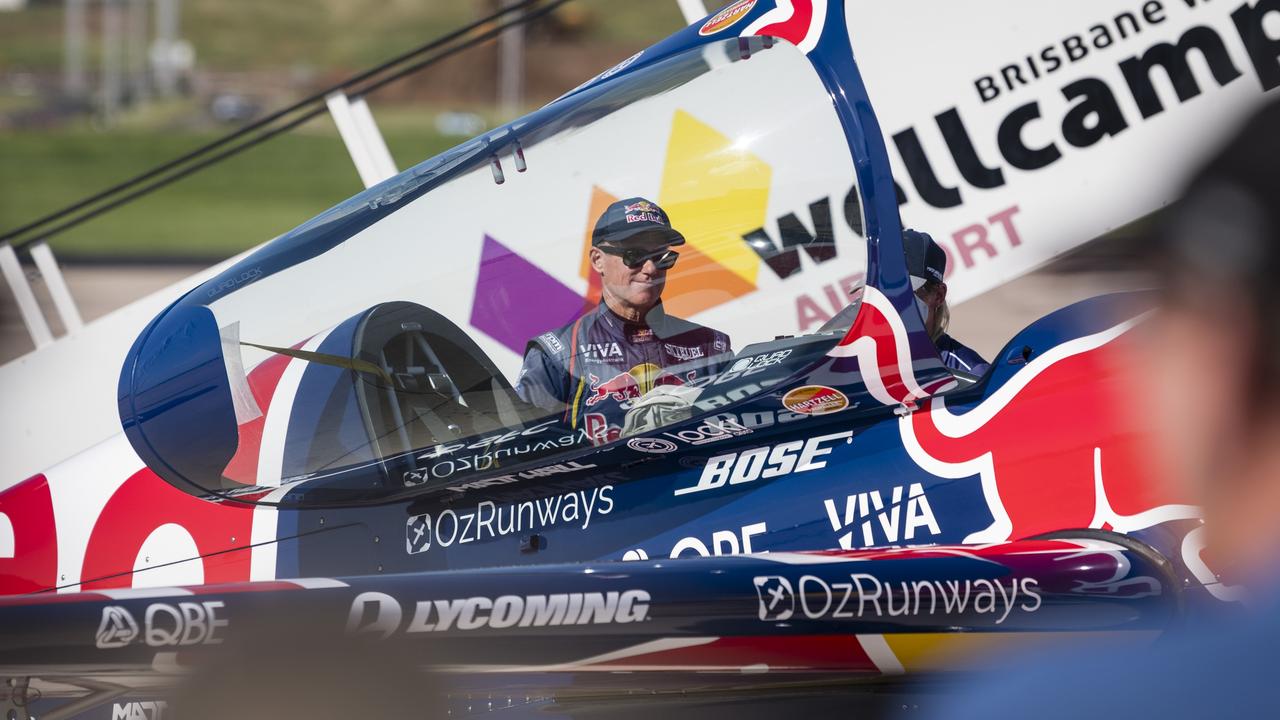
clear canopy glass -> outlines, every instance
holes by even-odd
[[[266,248],[256,258],[300,257],[282,270],[261,270],[251,257],[217,287],[195,293],[215,318],[235,408],[236,448],[217,476],[184,478],[208,491],[240,493],[300,484],[385,498],[443,484],[456,487],[494,482],[524,467],[553,468],[661,427],[714,414],[818,363],[852,321],[865,266],[863,219],[853,162],[830,96],[804,55],[784,41],[735,39],[703,47],[615,78],[413,168],[330,211]]]

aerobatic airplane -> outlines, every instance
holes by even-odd
[[[1233,597],[1204,560],[1197,508],[1149,469],[1140,394],[1124,367],[1132,334],[1147,309],[1142,295],[1104,296],[1056,311],[1017,333],[979,375],[947,367],[919,308],[903,244],[904,221],[943,236],[949,271],[963,273],[980,248],[975,232],[932,225],[951,194],[936,147],[947,147],[973,193],[1015,185],[1029,194],[1011,213],[994,194],[989,225],[1030,246],[1040,201],[1111,227],[1127,219],[1118,204],[1072,205],[1123,191],[1091,175],[1045,190],[1045,166],[1092,167],[1088,152],[1146,152],[1151,136],[1119,125],[1140,120],[1103,82],[1068,85],[1061,139],[1045,140],[1038,104],[1016,95],[1056,57],[1065,81],[1076,42],[1058,42],[1010,73],[979,76],[975,102],[1022,103],[999,122],[999,166],[950,109],[936,118],[948,145],[895,131],[893,162],[886,141],[868,58],[883,53],[851,2],[739,0],[528,115],[415,166],[308,221],[175,302],[140,333],[119,376],[120,435],[0,494],[0,662],[15,714],[155,717],[193,652],[234,641],[239,633],[305,615],[312,638],[362,638],[466,688],[461,696],[571,713],[574,699],[601,693],[676,693],[692,707],[747,693],[821,694],[832,686],[967,669],[978,650],[1021,647],[1066,632],[1146,643],[1196,608]],[[1099,48],[1096,33],[1072,36],[1134,86],[1142,121],[1154,123],[1150,77],[1166,71],[1189,109],[1198,87],[1186,51],[1200,49],[1226,93],[1225,69],[1252,62],[1264,89],[1276,82],[1275,49],[1246,31],[1268,8],[1206,9],[1203,23],[1168,42],[1153,39],[1180,7],[1170,3],[1164,21],[1137,14],[1132,35],[1157,50]],[[1249,52],[1216,53],[1236,30]],[[1018,207],[1035,220],[1017,230]]]

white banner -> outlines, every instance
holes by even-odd
[[[956,303],[1002,284],[1087,241],[1159,209],[1175,199],[1187,175],[1280,80],[1280,1],[1122,0],[1104,3],[1055,3],[996,0],[974,3],[915,0],[892,2],[849,0],[846,6],[851,43],[888,145],[894,172],[906,201],[900,206],[904,225],[930,232],[949,252],[949,299]]]

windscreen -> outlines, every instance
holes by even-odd
[[[716,412],[820,361],[852,321],[865,266],[862,205],[850,152],[829,94],[804,55],[783,41],[733,38],[633,70],[415,168],[343,205],[336,221],[306,226],[262,251],[269,262],[301,258],[276,271],[252,258],[203,296],[219,333],[236,426],[233,450],[215,473],[184,479],[209,491],[239,493],[305,485],[331,495],[381,499],[430,487],[480,485],[525,467],[552,474],[623,440]]]

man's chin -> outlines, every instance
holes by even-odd
[[[646,291],[632,293],[631,300],[632,304],[638,307],[650,306],[657,303],[660,298],[661,293],[660,288],[655,291]]]

